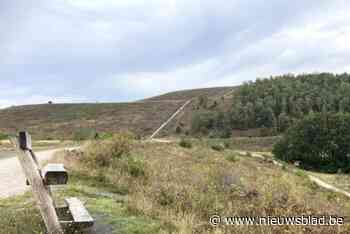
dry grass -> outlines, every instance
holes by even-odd
[[[204,88],[200,89],[184,90],[172,92],[154,97],[144,100],[142,101],[158,101],[179,100],[189,100],[189,99],[201,96],[207,96],[212,98],[219,97],[220,97],[228,92],[234,88],[232,87],[219,87],[215,88]]]
[[[0,110],[0,131],[13,134],[23,129],[29,131],[35,139],[73,139],[75,136],[83,133],[87,134],[95,131],[112,133],[121,131],[130,130],[140,135],[149,135],[157,128],[179,108],[184,102],[175,100],[171,102],[147,102],[96,104],[69,104],[35,105],[14,107]]]
[[[331,174],[315,172],[310,173],[312,174],[326,182],[338,188],[340,188],[348,192],[350,192],[350,176],[349,174],[339,173]]]
[[[65,155],[66,163],[74,173],[86,178],[93,178],[106,188],[110,188],[117,193],[127,194],[127,212],[136,216],[148,217],[157,220],[161,223],[161,232],[190,233],[318,233],[350,233],[349,225],[337,227],[295,226],[257,226],[213,227],[209,225],[208,220],[211,215],[218,214],[225,216],[290,216],[313,215],[329,215],[348,216],[350,212],[349,200],[342,196],[323,191],[308,180],[306,176],[288,172],[270,163],[236,155],[232,156],[233,151],[226,149],[222,151],[215,151],[204,142],[194,144],[192,148],[184,148],[175,143],[170,144],[133,142],[132,150],[111,163],[100,167],[93,166],[85,162],[86,153]],[[143,173],[133,173],[127,169],[134,166]],[[139,162],[134,165],[135,161]]]
[[[0,133],[15,133],[20,130],[25,129],[31,133],[34,138],[39,139],[72,139],[77,135],[99,132],[113,133],[121,131],[130,130],[141,136],[146,136],[151,134],[177,110],[181,106],[189,99],[203,95],[215,98],[223,94],[232,89],[231,87],[222,87],[220,88],[212,88],[180,91],[174,92],[135,102],[125,103],[93,103],[71,104],[51,104],[20,106],[0,110]]]

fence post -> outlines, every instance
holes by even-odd
[[[18,139],[15,138],[11,140],[16,147],[18,151],[18,157],[19,161],[27,179],[30,184],[33,191],[34,200],[35,199],[40,211],[49,234],[62,234],[64,233],[58,218],[52,197],[51,198],[49,187],[46,186],[42,177],[40,168],[37,162],[36,157],[34,153],[31,149],[31,139],[30,135],[26,132],[21,132]]]

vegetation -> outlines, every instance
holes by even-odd
[[[301,177],[278,167],[273,167],[268,163],[251,158],[238,159],[242,158],[233,151],[234,147],[223,151],[216,151],[211,149],[212,144],[202,141],[191,141],[192,149],[185,149],[175,144],[166,144],[158,143],[146,144],[131,140],[127,140],[129,147],[124,148],[125,138],[120,136],[114,140],[121,149],[115,152],[124,152],[117,157],[113,150],[107,150],[115,163],[95,166],[84,159],[90,154],[94,155],[111,147],[109,141],[99,141],[100,150],[93,154],[89,150],[79,153],[71,153],[64,158],[69,160],[69,164],[65,163],[81,181],[89,181],[89,186],[98,186],[110,192],[125,195],[125,201],[115,214],[111,214],[111,219],[120,220],[120,217],[126,217],[124,223],[117,222],[113,226],[114,230],[129,230],[120,233],[151,233],[172,233],[226,233],[232,231],[232,227],[221,226],[214,228],[207,223],[210,215],[218,213],[224,215],[284,215],[329,214],[346,215],[349,210],[338,203],[344,198],[336,195],[324,196],[322,191],[309,182],[307,177]],[[263,228],[251,226],[236,226],[235,231],[239,233],[285,232],[302,232],[301,226],[284,226],[280,227],[268,226]],[[135,232],[128,227],[133,219],[142,220],[149,220],[147,225]],[[129,163],[130,156],[143,162],[136,167],[139,174],[126,169],[125,163]],[[340,227],[327,227],[317,226],[311,230],[321,232],[331,232]],[[342,226],[342,230],[346,232],[348,226]],[[92,142],[89,147],[94,147],[96,143]],[[260,170],[251,170],[258,167]],[[340,204],[348,204],[344,201]]]
[[[192,134],[208,135],[211,137],[218,137],[225,138],[229,137],[231,133],[229,132],[231,131],[230,127],[230,123],[223,112],[216,112],[207,110],[203,110],[198,112],[193,115],[191,126],[191,130]]]
[[[218,143],[216,144],[212,144],[211,147],[213,150],[218,151],[224,151],[225,149],[225,145],[222,143]]]
[[[9,136],[7,134],[3,133],[0,132],[0,140],[4,140],[8,139]]]
[[[87,128],[83,128],[76,130],[74,133],[73,140],[78,141],[80,141],[92,139],[96,136],[97,133],[95,129]]]
[[[180,142],[179,143],[180,146],[184,148],[192,148],[192,143],[190,139],[186,138],[181,138]]]
[[[313,114],[301,121],[293,127],[289,129],[285,135],[275,146],[273,152],[277,158],[290,162],[300,161],[302,167],[310,169],[315,169],[330,172],[335,172],[340,169],[345,172],[350,172],[350,114],[339,114]]]
[[[224,226],[212,227],[208,222],[210,215],[217,214],[228,216],[260,216],[331,215],[348,216],[350,212],[349,200],[342,196],[327,193],[308,181],[307,176],[301,176],[264,161],[236,154],[234,145],[224,151],[211,150],[211,144],[203,140],[193,140],[191,149],[181,147],[175,143],[148,143],[136,141],[124,134],[114,136],[114,141],[106,140],[92,141],[86,150],[66,152],[59,157],[66,166],[70,174],[70,184],[66,190],[60,190],[55,193],[57,202],[68,196],[77,196],[86,202],[87,207],[97,221],[98,233],[145,233],[286,233],[301,233],[306,230],[318,233],[350,232],[349,225],[337,226],[314,226],[310,227],[300,226]],[[41,233],[43,226],[38,211],[28,193],[26,196],[8,200],[0,200],[0,228],[5,233],[13,234],[25,230],[29,233]],[[109,163],[93,164],[102,159]]]
[[[225,135],[234,129],[240,129],[242,130],[260,128],[261,132],[260,135],[276,135],[284,132],[297,121],[303,118],[305,115],[313,113],[345,113],[350,112],[350,75],[346,74],[336,75],[328,73],[322,73],[318,74],[286,75],[274,77],[267,79],[257,79],[256,82],[248,82],[236,89],[234,93],[230,108],[223,113],[219,108],[202,110],[192,119],[192,132],[204,134],[216,133],[216,136]]]
[[[203,141],[207,143],[209,145],[224,145],[225,148],[238,150],[241,151],[265,152],[271,152],[275,143],[281,138],[279,137],[237,137],[233,138],[229,138],[225,139],[217,138],[203,138],[198,141]]]
[[[233,153],[231,153],[226,156],[226,160],[233,163],[234,161],[235,163],[238,159],[238,158],[237,154],[232,152]]]
[[[76,104],[51,104],[23,106],[18,106],[0,110],[0,132],[15,134],[21,129],[25,129],[30,132],[34,139],[41,140],[45,139],[84,140],[94,138],[94,133],[116,133],[127,129],[141,136],[149,135],[171,116],[184,102],[175,100],[168,102],[159,101],[153,102],[112,103]]]
[[[187,100],[198,97],[205,99],[208,97],[211,97],[220,96],[232,89],[232,87],[216,87],[212,88],[193,89],[187,90],[182,90],[168,93],[158,96],[147,99],[144,101],[160,101],[179,100]]]

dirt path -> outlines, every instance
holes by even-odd
[[[189,99],[191,100],[186,101],[176,112],[171,115],[169,119],[168,119],[153,133],[149,138],[150,140],[154,138],[158,133],[174,119],[187,105],[191,103],[193,99]]]
[[[319,186],[331,191],[338,193],[340,193],[344,195],[349,198],[350,198],[350,193],[344,190],[338,188],[325,182],[318,178],[314,176],[310,175],[308,175],[309,179],[315,183]]]
[[[0,198],[4,198],[24,193],[29,188],[26,184],[26,180],[17,157],[10,157],[8,158],[0,159]],[[52,158],[52,157],[56,152],[65,149],[61,148],[59,149],[49,150],[36,153],[37,159],[38,157],[39,162],[43,162]]]
[[[350,198],[350,193],[342,189],[336,187],[314,176],[307,173],[309,180],[313,182],[319,186],[325,189],[333,192],[342,194],[349,198]],[[249,154],[253,157],[262,159],[266,158],[262,155],[257,153],[252,152]],[[273,163],[278,166],[281,167],[284,165],[275,160],[272,160]],[[242,155],[246,155],[247,152],[241,151],[237,151],[238,153]],[[293,171],[296,171],[294,168]]]

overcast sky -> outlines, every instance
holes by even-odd
[[[261,77],[287,73],[332,72],[341,73],[350,71],[350,1],[342,0],[230,0],[44,0],[0,0],[0,107],[22,104],[47,102],[49,100],[60,102],[130,101],[173,90],[204,87],[234,85]]]

